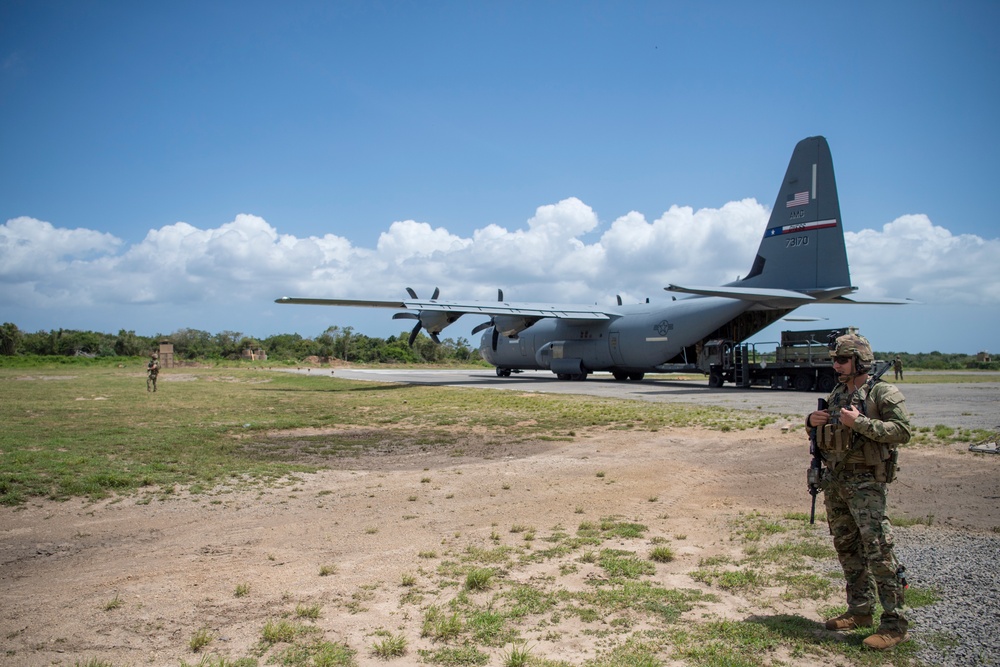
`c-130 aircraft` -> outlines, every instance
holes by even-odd
[[[407,309],[393,318],[418,320],[410,336],[410,344],[423,327],[436,342],[441,331],[464,314],[487,315],[490,320],[475,327],[471,333],[483,332],[479,348],[483,359],[495,366],[498,377],[528,369],[551,370],[560,379],[582,380],[595,371],[609,371],[618,380],[641,381],[646,373],[704,369],[698,357],[706,341],[724,339],[741,342],[803,305],[826,303],[905,303],[899,300],[862,301],[851,297],[857,289],[851,283],[831,153],[824,136],[803,139],[796,145],[751,269],[744,278],[716,287],[668,285],[666,291],[691,295],[659,303],[621,304],[609,308],[590,305],[505,302],[501,291],[497,302],[439,300],[437,289],[430,299],[421,299],[408,287],[410,299],[399,301],[281,297],[276,303]]]

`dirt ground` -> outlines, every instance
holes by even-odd
[[[524,548],[526,529],[536,532],[535,549],[555,530],[573,534],[582,522],[614,516],[649,527],[642,540],[617,540],[609,546],[645,553],[653,537],[664,538],[678,558],[657,565],[652,580],[668,587],[712,591],[720,600],[689,612],[691,621],[708,617],[741,620],[759,614],[795,614],[820,621],[819,608],[841,601],[783,601],[775,589],[744,598],[707,587],[688,576],[706,556],[740,553],[741,544],[731,539],[730,520],[753,510],[778,517],[787,512],[809,512],[804,470],[809,459],[802,429],[785,430],[778,424],[757,431],[721,433],[696,429],[672,429],[655,432],[580,432],[574,441],[527,443],[488,449],[472,438],[456,453],[384,452],[372,457],[331,462],[331,469],[281,486],[173,496],[143,504],[132,498],[100,502],[33,502],[24,508],[0,508],[0,665],[77,665],[96,658],[117,665],[194,665],[206,653],[234,658],[254,656],[267,621],[295,617],[296,606],[320,605],[322,613],[313,623],[328,641],[343,642],[357,651],[357,664],[385,664],[370,651],[383,631],[406,635],[409,652],[391,664],[418,664],[418,649],[434,647],[432,640],[421,636],[422,610],[455,597],[456,588],[439,586],[438,566],[473,546],[489,548],[499,543]],[[992,531],[1000,525],[1000,455],[971,455],[963,446],[904,449],[900,479],[890,489],[891,515],[914,518],[933,516],[933,525],[913,530]],[[522,630],[535,655],[579,664],[598,655],[601,633],[583,632],[586,622],[563,618],[556,639],[529,624]],[[555,559],[509,571],[508,576],[579,590],[595,568],[566,573]],[[198,655],[189,644],[199,630],[207,630],[213,641]],[[403,575],[411,575],[419,603],[403,603]],[[503,648],[487,648],[493,665],[500,665]],[[786,665],[811,664],[781,655]],[[245,598],[234,594],[240,585],[250,586]]]

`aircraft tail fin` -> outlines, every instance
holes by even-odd
[[[767,288],[811,292],[850,287],[850,277],[832,158],[828,144],[823,136],[802,139],[795,147],[752,268],[745,277],[727,286],[743,288]]]

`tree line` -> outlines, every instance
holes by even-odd
[[[158,350],[160,341],[166,340],[173,344],[175,360],[240,360],[245,350],[264,350],[271,361],[299,361],[314,357],[362,363],[461,363],[481,361],[478,351],[466,338],[444,339],[438,345],[422,332],[417,336],[412,347],[408,345],[408,331],[384,339],[357,333],[350,327],[331,326],[314,338],[305,338],[298,334],[278,334],[265,338],[254,338],[232,330],[214,334],[194,329],[180,329],[172,333],[144,336],[122,329],[116,334],[62,329],[29,333],[20,331],[12,322],[0,326],[0,356],[28,355],[66,357],[130,357],[147,355]],[[982,361],[976,355],[934,352],[929,353],[875,352],[876,359],[892,359],[898,355],[906,369],[951,370],[974,368],[1000,371],[1000,360]]]
[[[279,334],[263,338],[255,338],[233,330],[216,333],[184,328],[171,333],[146,336],[124,329],[115,334],[67,329],[23,333],[14,323],[4,323],[0,329],[0,356],[107,357],[131,357],[148,355],[157,351],[162,340],[173,344],[174,360],[240,360],[246,350],[264,350],[271,361],[300,361],[313,357],[363,363],[447,363],[480,361],[479,352],[464,338],[444,339],[438,344],[421,332],[416,338],[412,347],[408,345],[409,331],[383,339],[354,332],[353,328],[332,326],[313,339],[296,334]]]

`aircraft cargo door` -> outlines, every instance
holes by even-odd
[[[619,332],[615,331],[609,333],[609,344],[611,356],[614,363],[619,366],[623,366],[625,363],[620,347],[620,339]]]

